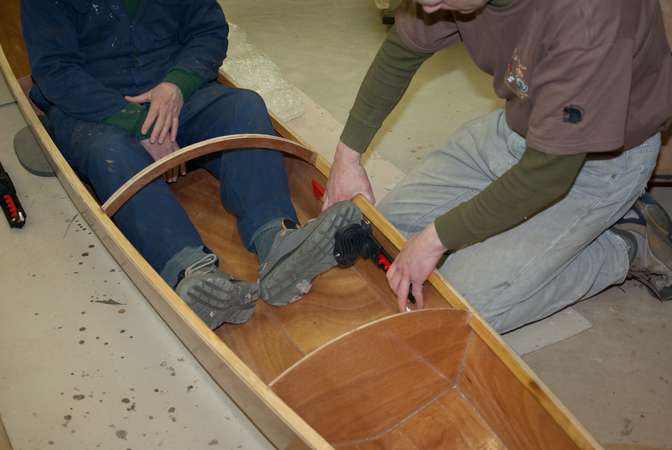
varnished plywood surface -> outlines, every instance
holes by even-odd
[[[440,450],[506,450],[506,448],[473,406],[462,396],[458,389],[454,389],[434,401],[403,424],[378,439],[353,447],[359,450],[421,450],[425,449]]]
[[[519,450],[575,450],[579,448],[570,438],[565,431],[541,405],[527,389],[536,390],[541,389],[532,379],[528,380],[529,386],[524,386],[481,339],[473,339],[469,344],[463,368],[458,381],[458,388],[476,409],[508,448]]]
[[[356,330],[311,354],[272,383],[273,390],[327,440],[337,446],[351,445],[370,440],[398,426],[441,396],[453,389],[471,331],[467,324],[468,312],[454,310],[425,310],[386,318]]]

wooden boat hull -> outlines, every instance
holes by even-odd
[[[375,448],[584,449],[601,448],[551,392],[437,272],[431,275],[426,291],[428,310],[395,315],[396,300],[387,287],[385,275],[366,260],[349,269],[334,269],[318,279],[308,297],[286,308],[274,308],[260,301],[254,317],[248,324],[209,330],[142,257],[111,220],[111,215],[135,190],[167,169],[206,152],[260,145],[285,152],[293,200],[302,219],[318,215],[320,206],[312,191],[312,182],[325,183],[329,166],[320,156],[289,140],[257,136],[219,138],[181,150],[147,168],[101,206],[70,168],[40,121],[17,79],[22,68],[9,62],[1,50],[0,65],[19,106],[68,195],[104,245],[160,315],[211,376],[277,448],[345,448],[362,450]],[[256,279],[256,259],[239,244],[233,219],[219,206],[216,180],[197,170],[178,182],[174,190],[209,247],[222,256],[222,269],[245,279]],[[376,238],[393,256],[403,244],[403,237],[369,204],[360,196],[354,200],[373,227]],[[280,133],[291,138],[291,131],[276,121]]]

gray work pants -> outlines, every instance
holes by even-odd
[[[620,153],[589,156],[573,187],[565,198],[516,227],[452,254],[438,270],[497,331],[505,332],[550,315],[569,305],[594,295],[611,285],[624,282],[629,265],[626,243],[608,229],[628,211],[643,192],[654,168],[661,143],[660,135],[655,135],[640,146]],[[445,147],[430,154],[391,192],[380,202],[379,209],[406,236],[417,233],[439,216],[474,196],[503,174],[520,160],[526,147],[526,141],[507,126],[503,110],[498,110],[467,124],[454,134]]]

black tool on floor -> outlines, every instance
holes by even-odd
[[[0,163],[0,204],[11,228],[21,228],[24,226],[26,219],[26,214],[19,200],[14,186],[8,174]]]
[[[339,266],[343,268],[349,267],[353,265],[358,257],[372,260],[376,266],[385,272],[387,272],[392,264],[393,259],[375,239],[372,232],[371,224],[365,221],[361,223],[350,225],[336,232],[335,239],[334,256]],[[409,292],[408,297],[410,302],[414,304],[416,303],[414,296]]]

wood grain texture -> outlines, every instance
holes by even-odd
[[[377,440],[359,445],[359,450],[408,449],[457,450],[477,449],[482,450],[506,450],[506,448],[473,406],[462,396],[458,389],[453,389],[435,400],[422,410],[398,427]]]
[[[489,424],[507,448],[522,450],[575,450],[581,448],[569,437],[565,431],[528,390],[540,390],[531,379],[526,387],[515,377],[489,348],[483,340],[476,338],[471,341],[467,349],[463,370],[459,376],[458,387],[463,394],[475,407]]]
[[[440,310],[425,310],[389,317],[359,328],[322,347],[299,362],[271,384],[274,391],[324,437],[334,445],[349,445],[368,440],[398,425],[405,419],[454,387],[470,331],[467,324],[468,314],[462,311],[444,309]]]

